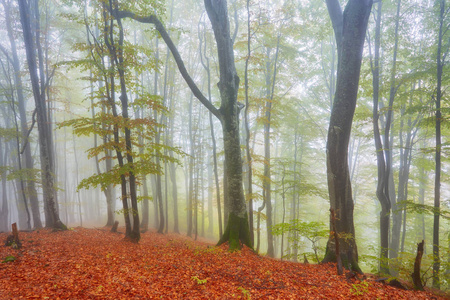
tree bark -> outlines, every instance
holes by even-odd
[[[247,246],[252,247],[250,239],[247,210],[243,190],[241,150],[240,145],[239,116],[240,108],[237,101],[237,94],[239,87],[239,79],[235,67],[233,48],[233,43],[230,37],[230,31],[226,1],[220,1],[204,0],[205,6],[212,25],[217,45],[219,62],[220,80],[218,84],[221,98],[221,102],[220,113],[223,132],[227,182],[227,186],[230,208],[230,212],[227,225],[225,231],[218,244],[228,241],[231,250],[239,248],[241,242]]]
[[[421,262],[424,251],[424,240],[422,240],[422,242],[417,244],[417,252],[414,265],[414,271],[412,274],[412,278],[415,289],[420,290],[424,290],[424,288],[421,277],[421,270],[420,272],[421,266]]]
[[[333,108],[331,114],[327,142],[327,169],[328,185],[331,207],[336,213],[336,231],[339,238],[340,250],[344,267],[360,272],[353,219],[353,203],[348,163],[348,147],[352,121],[356,104],[363,47],[368,20],[373,0],[349,0],[342,15],[331,8],[339,6],[336,0],[327,0],[327,4],[333,24],[338,41],[339,28],[342,23],[342,42],[338,44],[338,64],[336,90]],[[326,255],[323,262],[336,261],[336,254],[335,244],[330,236],[327,245]]]

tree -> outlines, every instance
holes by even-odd
[[[436,89],[436,95],[435,100],[436,110],[435,114],[436,118],[435,125],[436,138],[435,153],[435,180],[434,203],[435,210],[433,225],[433,287],[438,288],[440,287],[439,278],[440,265],[439,248],[439,230],[440,216],[438,212],[440,208],[440,196],[441,174],[441,149],[442,145],[441,136],[441,128],[442,116],[441,109],[442,87],[442,82],[443,68],[448,52],[442,53],[442,43],[444,32],[448,30],[448,24],[444,29],[445,0],[441,0],[439,3],[439,26],[438,41],[436,59],[437,70],[436,79],[437,84]]]
[[[225,177],[227,181],[227,196],[230,200],[229,205],[230,210],[225,231],[218,244],[229,242],[230,250],[240,248],[240,242],[252,248],[250,237],[247,212],[242,183],[242,164],[240,144],[239,119],[239,114],[242,107],[237,100],[237,94],[239,86],[239,79],[235,66],[232,40],[230,36],[230,29],[226,1],[220,1],[204,0],[205,6],[213,28],[218,51],[220,78],[218,85],[222,104],[218,110],[201,92],[188,73],[178,51],[164,27],[156,15],[141,16],[128,10],[116,10],[111,13],[117,18],[131,18],[143,23],[150,23],[154,25],[172,52],[181,74],[194,94],[207,109],[221,121],[223,133],[226,171]]]
[[[216,198],[218,211],[219,235],[222,236],[223,232],[223,228],[221,203],[219,183],[218,169],[217,154],[217,146],[214,128],[213,116],[210,110],[209,112],[209,123],[210,131],[212,146],[213,170],[214,174],[214,181],[216,194]],[[210,59],[206,53],[207,40],[205,34],[204,43],[201,35],[199,36],[200,44],[199,48],[201,63],[206,72],[207,76],[208,99],[212,103],[211,94],[211,80]],[[204,44],[204,49],[202,53],[202,44]],[[252,232],[250,226],[250,234]],[[251,218],[249,215],[249,221]],[[246,104],[246,109],[248,106]],[[206,34],[206,28],[205,31]]]
[[[34,167],[34,161],[31,152],[31,146],[28,138],[29,130],[27,122],[26,107],[26,103],[23,91],[23,87],[20,63],[17,51],[16,40],[14,36],[12,15],[11,12],[11,1],[1,1],[5,11],[5,23],[11,48],[11,56],[14,75],[14,82],[17,98],[17,104],[19,112],[22,136],[21,138],[23,146],[21,152],[24,152],[24,161],[25,167],[28,172],[31,172]],[[29,198],[33,219],[33,227],[38,229],[42,227],[42,224],[40,216],[38,198],[34,180],[28,179],[26,182],[26,194]]]
[[[245,103],[244,116],[245,138],[245,153],[247,168],[247,178],[248,182],[247,193],[248,204],[249,222],[250,240],[252,244],[254,244],[253,203],[253,180],[252,182],[253,173],[252,160],[250,148],[250,139],[249,116],[249,84],[248,75],[249,61],[252,53],[251,48],[251,40],[252,36],[251,31],[251,24],[250,5],[250,0],[246,0],[247,24],[247,56],[245,60],[244,81]]]
[[[387,174],[386,165],[379,125],[379,119],[380,115],[379,110],[380,70],[380,49],[381,29],[382,3],[381,1],[377,3],[376,14],[376,19],[374,43],[374,55],[373,62],[371,58],[371,65],[373,80],[373,129],[377,162],[377,169],[378,173],[377,178],[377,182],[376,195],[381,205],[380,218],[380,244],[381,248],[380,255],[380,273],[389,274],[388,256],[389,242],[390,216],[391,204],[389,197],[389,192],[388,188],[389,180],[389,174]],[[387,144],[385,147],[389,147]]]
[[[400,15],[401,0],[398,0],[397,4],[396,13],[394,39],[394,44],[392,66],[390,76],[389,103],[388,103],[384,137],[384,148],[386,164],[386,171],[385,175],[386,191],[392,204],[393,216],[391,239],[391,244],[390,259],[398,257],[398,252],[400,241],[400,234],[402,219],[402,214],[398,203],[395,198],[393,179],[392,162],[392,143],[389,136],[392,124],[393,114],[393,106],[396,93],[398,87],[396,86],[397,66],[398,42],[399,23]],[[399,202],[404,199],[398,199]],[[392,192],[392,196],[388,195]]]
[[[8,151],[7,143],[5,142],[5,138],[1,137],[0,140],[0,173],[1,187],[2,191],[1,194],[1,198],[0,217],[0,231],[7,231],[9,228],[8,220],[9,212],[8,205],[7,182],[7,174],[6,155],[5,155]]]
[[[328,240],[326,254],[323,262],[337,261],[340,255],[345,267],[360,272],[353,219],[353,206],[352,191],[348,163],[348,147],[352,122],[356,104],[363,49],[368,20],[372,5],[372,0],[349,0],[343,13],[338,0],[326,0],[327,6],[335,34],[338,52],[338,61],[336,90],[330,120],[327,141],[327,173],[330,202],[331,209],[336,212],[336,229],[339,240],[340,250],[336,253],[335,244],[331,234]]]
[[[38,76],[38,68],[36,60],[36,48],[35,44],[39,39],[33,40],[30,23],[30,19],[31,14],[29,10],[29,3],[25,0],[19,0],[20,17],[22,25],[28,65],[32,87],[33,95],[35,102],[38,128],[39,138],[39,145],[42,174],[42,180],[44,199],[46,210],[46,226],[59,229],[67,229],[65,225],[61,222],[55,198],[54,181],[52,166],[52,161],[50,135],[49,125],[47,119],[47,112],[45,100],[45,85],[41,91],[39,81],[40,79],[43,84],[45,79]],[[39,9],[37,2],[33,1],[35,12],[39,17],[38,11]]]

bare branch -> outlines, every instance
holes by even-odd
[[[177,49],[166,30],[164,26],[160,21],[155,15],[143,16],[139,16],[134,13],[127,11],[114,11],[112,13],[115,18],[130,18],[142,23],[154,24],[157,31],[158,31],[170,50],[177,64],[179,70],[192,92],[199,101],[213,114],[220,120],[221,118],[221,114],[217,108],[206,98],[195,83],[192,78],[189,74],[179,53]]]

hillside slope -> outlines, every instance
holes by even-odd
[[[0,299],[34,298],[39,299],[200,299],[412,299],[444,299],[430,293],[400,290],[369,279],[361,281],[355,279],[347,280],[345,276],[337,276],[335,268],[331,265],[309,265],[280,261],[259,256],[247,249],[230,254],[224,247],[216,247],[174,234],[162,235],[151,232],[143,234],[140,244],[133,244],[123,240],[123,235],[111,233],[107,230],[77,228],[68,231],[54,232],[47,230],[42,230],[31,232],[19,232],[24,247],[18,251],[8,247],[0,246],[0,261],[9,255],[15,256],[16,261],[0,263]],[[0,233],[0,241],[4,243],[7,233]]]

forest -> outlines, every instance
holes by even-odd
[[[188,0],[184,1],[162,0],[128,1],[114,0],[0,0],[0,179],[0,238],[14,230],[8,246],[29,248],[27,256],[51,250],[41,246],[50,242],[58,250],[67,243],[88,241],[84,249],[105,254],[106,260],[123,259],[115,268],[121,269],[123,264],[148,270],[138,258],[167,249],[167,260],[190,256],[208,266],[222,259],[240,271],[239,259],[250,269],[260,261],[255,254],[275,259],[263,262],[275,268],[308,268],[311,276],[323,265],[321,271],[347,275],[347,282],[369,272],[421,291],[425,288],[450,293],[450,148],[448,118],[450,111],[450,6],[447,0],[267,0]],[[208,275],[197,275],[189,266],[191,298],[215,298],[222,289],[227,298],[268,297],[294,283],[275,283],[275,269],[260,271],[268,278],[257,283],[251,274],[230,275],[220,280],[241,279],[229,294]],[[369,288],[364,282],[351,284],[343,298],[366,295],[367,299],[402,297],[394,294],[376,295],[375,281]],[[64,294],[55,283],[53,291],[69,298],[101,297],[112,293],[107,286],[81,288],[90,294]],[[31,264],[2,249],[0,271],[15,263]],[[68,260],[79,271],[90,264],[87,258],[84,263]],[[115,252],[114,243],[132,251],[127,254]],[[6,285],[14,275],[0,276],[0,286]],[[321,297],[331,297],[333,288],[327,287]],[[129,296],[136,292],[129,288],[122,290]],[[278,297],[290,298],[285,289]],[[183,297],[177,289],[171,296]],[[306,288],[291,287],[297,293]],[[156,252],[148,254],[143,245]],[[111,263],[100,268],[114,269]],[[136,276],[135,288],[142,284]]]

